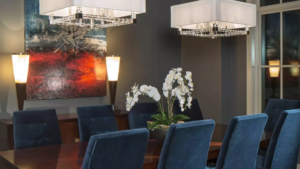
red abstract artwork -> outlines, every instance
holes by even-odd
[[[70,56],[67,54],[63,54],[60,52],[53,54],[53,52],[37,53],[33,51],[27,51],[30,55],[30,62],[29,75],[27,83],[27,94],[29,100],[46,99],[71,98],[106,96],[106,70],[105,59],[101,58],[97,58],[92,54],[85,52],[81,53],[79,57],[69,58]]]
[[[93,97],[106,96],[106,81],[107,79],[105,58],[106,54],[106,30],[99,29],[91,30],[88,28],[59,26],[49,25],[47,17],[39,15],[39,0],[25,0],[25,23],[26,51],[30,56],[29,70],[27,84],[27,99],[30,100],[55,99],[70,98]]]

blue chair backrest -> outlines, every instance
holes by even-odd
[[[88,141],[92,135],[104,133],[109,132],[118,131],[118,128],[115,116],[111,105],[104,105],[102,106],[93,106],[81,107],[77,107],[78,123],[80,138],[81,141]]]
[[[280,117],[272,134],[272,138],[271,138],[265,159],[264,169],[297,169],[297,164],[300,142],[300,109],[296,110],[288,110],[283,112]]]
[[[129,113],[129,121],[130,127],[131,129],[142,128],[147,128],[147,121],[153,121],[152,117],[151,116],[155,114],[156,114],[160,113],[158,111],[157,113],[158,107],[156,102],[153,102],[149,103],[136,103],[132,108]]]
[[[219,155],[217,163],[216,169],[254,169],[256,165],[257,154],[264,128],[268,118],[266,114],[255,114],[257,115],[238,116],[233,118],[226,132]]]
[[[173,107],[173,111],[175,115],[182,114],[186,115],[191,118],[190,119],[185,121],[188,121],[203,120],[202,110],[201,112],[201,110],[197,99],[193,99],[192,102],[192,104],[191,109],[187,108],[184,112],[181,112],[180,103],[179,105],[179,100],[175,100]]]
[[[91,136],[88,145],[84,159],[82,169],[142,169],[148,141],[149,135],[149,131],[146,129],[132,129],[134,130],[121,131],[113,132]]]
[[[20,111],[14,112],[13,117],[14,142],[15,149],[19,149],[37,147],[51,145],[62,144],[61,134],[60,133],[60,129],[56,113],[54,109],[52,110],[40,110]]]
[[[269,99],[268,103],[266,107],[265,112],[268,116],[268,121],[266,125],[265,130],[269,131],[273,131],[278,120],[282,112],[285,110],[299,109],[300,107],[300,101],[298,100],[277,99]]]
[[[212,134],[216,123],[212,120],[203,120],[201,121],[197,121],[177,124],[171,125],[168,132],[164,143],[159,162],[158,169],[188,169],[205,168],[207,161],[207,157],[210,145]]]

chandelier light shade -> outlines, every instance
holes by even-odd
[[[107,56],[106,59],[106,63],[108,78],[110,91],[110,95],[111,103],[115,112],[118,112],[118,107],[116,106],[115,105],[116,92],[117,88],[117,84],[119,73],[120,61],[120,57],[118,56]]]
[[[30,56],[26,54],[19,53],[17,54],[12,54],[12,59],[14,76],[15,80],[17,96],[19,110],[23,110],[24,104],[24,99],[25,101],[27,97],[26,92],[26,85],[28,73],[29,63]]]
[[[270,77],[275,78],[279,77],[280,69],[279,67],[271,67],[269,68],[270,76]],[[280,61],[278,60],[270,60],[269,63],[270,66],[279,66],[280,65]]]
[[[231,36],[244,35],[248,34],[249,27],[256,27],[256,5],[254,4],[246,3],[233,0],[201,0],[193,2],[172,6],[171,9],[171,28],[178,28],[180,35],[203,37],[215,38],[220,37],[227,37]]]
[[[136,14],[145,13],[146,11],[146,0],[40,0],[40,15],[49,15],[50,24],[59,25],[88,27],[90,26],[92,30],[94,27],[103,28],[126,25],[136,23]]]

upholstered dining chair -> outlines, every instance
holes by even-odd
[[[113,132],[96,135],[91,136],[88,145],[82,166],[82,169],[142,169],[148,141],[149,137],[149,131],[143,128],[141,129],[134,129],[130,130]]]
[[[216,123],[212,120],[202,120],[200,121],[196,121],[177,124],[171,125],[168,132],[162,149],[161,154],[159,161],[158,168],[156,169],[188,169],[205,168],[207,161],[207,157],[210,145],[212,134]]]
[[[183,112],[181,112],[181,109],[179,105],[179,100],[175,100],[173,106],[173,111],[175,115],[180,114],[184,114],[191,118],[188,120],[184,120],[187,121],[192,121],[199,120],[203,120],[202,110],[201,112],[201,110],[197,99],[193,99],[192,102],[192,104],[191,109],[187,109]]]
[[[266,107],[265,112],[268,116],[268,120],[266,125],[265,130],[269,131],[273,131],[278,120],[282,112],[285,110],[299,109],[300,107],[300,100],[296,100],[278,99],[269,99],[268,103]]]
[[[151,102],[147,103],[136,103],[132,108],[129,113],[129,121],[130,127],[131,129],[142,128],[147,128],[147,121],[153,121],[152,117],[151,116],[158,113],[157,111],[158,109],[157,103],[155,102]]]
[[[238,116],[233,118],[226,132],[217,161],[216,167],[215,165],[207,166],[207,169],[254,169],[256,165],[257,154],[259,147],[264,128],[268,118],[266,114],[254,114],[256,115]]]
[[[115,116],[111,105],[103,105],[101,106],[93,106],[81,107],[77,107],[78,123],[80,137],[80,141],[88,141],[92,135],[104,133],[109,132],[118,131],[118,127]]]
[[[260,150],[258,154],[257,161],[256,169],[297,169],[297,164],[300,142],[300,109],[296,110],[287,110],[282,113],[281,114],[279,119],[272,134],[272,135],[267,151]]]
[[[51,145],[62,144],[62,142],[59,125],[55,109],[49,110],[38,110],[18,111],[13,113],[13,121],[14,139],[14,143],[15,149],[20,149],[36,147]]]

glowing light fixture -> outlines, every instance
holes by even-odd
[[[25,99],[26,101],[26,85],[28,73],[29,63],[30,56],[26,54],[19,53],[17,54],[12,54],[12,58],[14,75],[16,86],[17,95],[19,110],[23,110],[24,102]]]
[[[29,64],[29,60],[30,56],[25,54],[19,53],[21,54],[12,54],[13,69],[14,73],[15,83],[26,83],[27,81],[28,70]]]
[[[298,77],[299,75],[299,67],[291,67],[290,70],[292,76],[294,77]],[[299,65],[299,61],[290,61],[290,64],[293,65]]]
[[[120,61],[120,57],[116,56],[118,57],[113,56],[109,56],[107,57],[106,58],[107,70],[108,76],[108,80],[111,81],[118,81],[119,71]]]
[[[116,107],[115,104],[116,92],[117,88],[117,84],[119,73],[120,61],[120,57],[118,56],[109,56],[107,57],[106,58],[106,63],[108,78],[110,90],[110,94],[111,102],[112,105],[114,110],[117,111],[118,109],[117,105]]]
[[[59,25],[89,27],[93,29],[94,27],[103,28],[126,25],[136,23],[136,14],[145,13],[146,11],[146,0],[40,0],[40,14],[49,16],[50,24]]]
[[[278,67],[271,67],[269,68],[270,76],[270,77],[275,78],[279,77],[280,68]],[[279,66],[280,65],[280,61],[278,60],[270,60],[269,63],[270,66]]]
[[[245,35],[249,33],[249,27],[253,27],[256,26],[256,5],[248,3],[241,2],[233,0],[200,0],[198,1],[176,5],[171,7],[171,27],[179,29],[179,34],[183,35],[201,37],[207,37],[212,38]],[[244,30],[239,30],[242,28]]]

